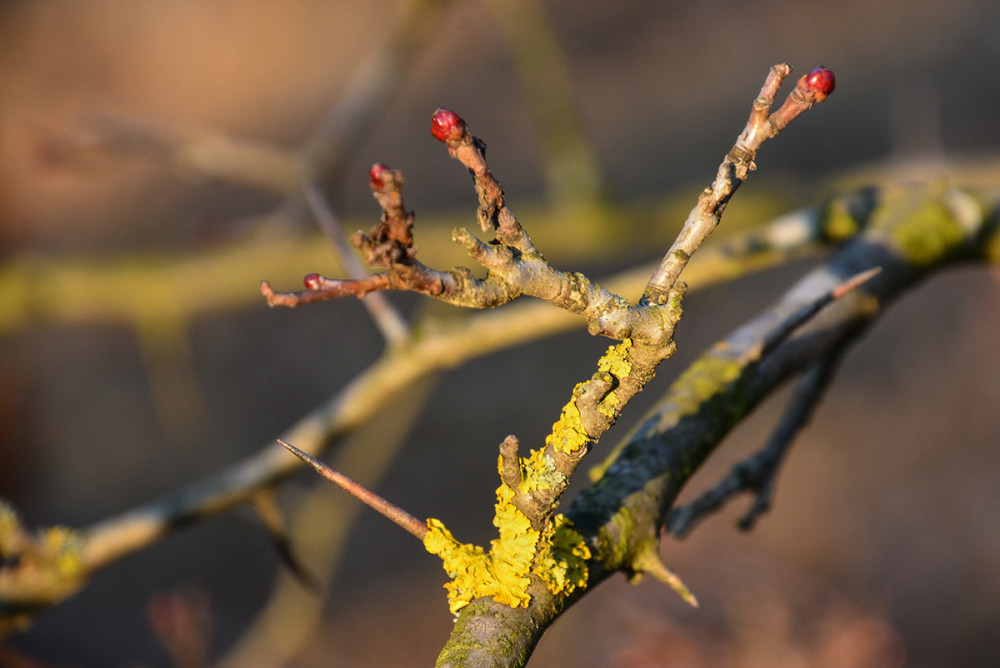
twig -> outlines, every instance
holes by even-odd
[[[338,218],[317,184],[311,180],[305,180],[302,187],[305,198],[319,225],[336,249],[338,258],[351,278],[358,279],[365,277],[368,273],[354,255],[346,239]],[[399,345],[409,338],[408,326],[400,314],[382,294],[376,292],[363,299],[362,303],[371,315],[374,322],[391,345]]]
[[[217,179],[249,185],[285,194],[293,193],[309,171],[306,162],[293,152],[261,142],[235,138],[206,129],[185,127],[128,118],[101,113],[89,113],[80,117],[85,137],[70,137],[67,141],[69,151],[101,150],[126,155],[136,155],[164,162],[183,174],[204,179]]]
[[[379,117],[379,111],[399,88],[399,84],[418,60],[419,52],[425,44],[439,34],[441,15],[453,2],[446,0],[405,0],[395,5],[393,15],[386,23],[387,38],[380,47],[367,55],[325,117],[300,149],[311,165],[313,176],[323,183],[337,182],[344,166],[362,143],[368,139]]]
[[[422,541],[428,530],[427,525],[405,511],[389,502],[357,482],[335,470],[325,463],[279,438],[277,442],[311,466],[322,476],[340,487],[399,526]]]
[[[768,337],[763,341],[760,357],[762,357],[788,338],[794,331],[817,315],[820,311],[831,303],[842,298],[881,273],[882,267],[874,267],[858,273],[788,316],[778,327],[774,328]]]
[[[768,442],[762,449],[734,465],[730,472],[715,486],[687,505],[675,507],[670,513],[666,522],[667,529],[676,536],[684,537],[702,520],[719,509],[731,498],[741,491],[755,492],[756,496],[751,506],[738,523],[739,529],[750,530],[760,516],[769,509],[779,468],[796,435],[807,423],[816,409],[826,389],[832,381],[839,354],[829,354],[804,372],[796,386],[793,398]]]
[[[772,67],[756,100],[746,126],[719,167],[715,180],[700,196],[697,204],[690,213],[678,237],[667,252],[644,291],[644,302],[663,304],[694,252],[716,227],[726,206],[734,193],[756,167],[754,161],[758,149],[764,141],[778,134],[794,118],[825,97],[833,88],[831,72],[829,82],[823,89],[810,83],[812,76],[819,70],[830,72],[822,67],[802,77],[781,108],[769,115],[780,85],[792,70],[787,64]]]
[[[601,169],[592,147],[582,128],[578,106],[574,102],[573,78],[567,62],[567,55],[543,4],[537,0],[494,0],[487,3],[503,35],[519,79],[525,104],[532,119],[544,173],[547,198],[559,207],[571,209],[598,204],[602,189]]]

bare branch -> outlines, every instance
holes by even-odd
[[[972,207],[938,206],[934,202],[955,200],[958,195],[912,190],[884,202],[898,208],[893,215],[874,216],[874,226],[839,250],[829,261],[806,276],[772,307],[711,348],[672,385],[665,396],[591,477],[598,482],[575,497],[566,514],[596,557],[588,562],[587,588],[592,588],[613,572],[644,570],[635,557],[659,536],[660,526],[681,489],[723,439],[762,399],[788,378],[852,342],[884,307],[931,271],[961,259],[982,258],[984,238],[996,238],[997,228],[993,215],[1000,201],[995,192],[978,200],[983,205],[974,216]],[[514,609],[487,598],[478,599],[461,611],[453,633],[437,665],[466,665],[506,658],[510,665],[522,665],[546,627],[585,592],[579,588],[568,594],[551,594],[542,589],[532,590],[535,597],[526,608]],[[814,318],[786,337],[777,334],[794,315],[829,293],[836,293],[847,279],[876,265],[883,268],[878,281],[871,281],[827,306],[820,318]],[[942,241],[929,253],[926,245],[916,244],[918,228],[927,234],[927,225],[938,230],[934,237]],[[784,342],[769,348],[765,342],[780,338]]]
[[[725,208],[734,193],[756,167],[754,163],[757,151],[763,142],[779,133],[790,121],[827,95],[820,96],[808,88],[807,77],[803,77],[784,105],[775,114],[769,114],[778,89],[791,70],[788,65],[780,64],[772,67],[753,106],[747,125],[719,167],[715,180],[699,197],[697,205],[693,208],[676,240],[667,252],[644,291],[644,302],[663,304],[694,252],[718,224]]]

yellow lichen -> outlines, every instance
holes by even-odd
[[[451,581],[444,585],[448,591],[449,607],[453,615],[477,597],[489,596],[498,602],[515,607],[526,607],[531,599],[526,590],[530,582],[527,576],[528,565],[522,563],[523,555],[517,555],[517,547],[524,547],[523,541],[513,541],[517,546],[508,544],[497,549],[502,540],[493,540],[493,548],[489,554],[478,546],[458,542],[440,521],[432,518],[427,521],[429,530],[424,539],[425,549],[441,558]],[[523,537],[533,557],[537,531],[534,537],[528,536]]]
[[[568,454],[575,453],[589,441],[589,437],[581,422],[581,415],[576,404],[576,394],[565,406],[559,419],[553,426],[552,432],[546,437],[546,445],[558,451]]]
[[[56,526],[46,529],[42,535],[42,542],[46,551],[51,557],[59,576],[68,581],[73,581],[84,576],[86,570],[82,560],[82,540],[78,531],[64,526]]]
[[[566,476],[556,469],[554,459],[549,455],[545,454],[544,450],[532,450],[529,457],[521,459],[523,480],[519,490],[525,493],[554,488],[564,483]]]
[[[620,402],[620,401],[616,394],[612,391],[607,394],[598,404],[598,409],[601,413],[610,418],[615,418],[615,408]]]
[[[629,362],[627,354],[632,345],[631,339],[626,338],[621,343],[610,346],[607,352],[602,356],[598,362],[598,368],[601,373],[610,373],[617,378],[620,379],[627,377],[631,371],[631,363]]]
[[[454,615],[476,598],[488,596],[500,603],[514,607],[526,607],[531,600],[527,590],[531,582],[529,574],[533,572],[542,579],[554,594],[569,593],[586,583],[588,571],[585,562],[591,555],[582,537],[562,514],[554,517],[542,533],[532,528],[530,519],[513,504],[515,493],[505,482],[497,489],[494,524],[499,529],[499,537],[492,541],[488,554],[482,547],[458,542],[443,523],[433,518],[427,520],[428,532],[424,538],[425,550],[440,557],[451,581],[444,585],[448,591],[449,607]],[[522,486],[532,488],[543,483],[547,476],[562,475],[555,471],[550,458],[533,451],[530,458],[520,460],[526,481]]]
[[[592,556],[581,534],[574,530],[570,521],[564,515],[560,514],[554,517],[544,535],[535,567],[534,572],[545,581],[550,591],[555,594],[569,594],[578,587],[586,586],[588,574],[586,560]]]
[[[492,541],[489,553],[478,546],[459,543],[439,520],[430,519],[426,522],[430,530],[424,538],[425,550],[442,558],[444,569],[452,580],[444,586],[448,589],[449,606],[452,612],[456,613],[475,598],[488,596],[501,603],[515,607],[526,607],[531,599],[526,590],[530,583],[529,574],[540,535],[538,531],[533,529],[527,517],[513,505],[514,491],[504,483],[498,488],[494,522],[499,531],[499,538]]]

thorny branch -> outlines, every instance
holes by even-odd
[[[1,505],[3,533],[10,538],[0,556],[19,555],[20,563],[32,563],[32,569],[14,569],[9,563],[0,579],[0,628],[29,621],[33,610],[46,608],[74,594],[97,571],[123,557],[151,545],[169,533],[197,519],[210,517],[256,498],[259,490],[275,487],[301,463],[277,444],[269,445],[223,471],[79,531],[55,534],[27,532],[11,507]],[[481,312],[459,323],[425,323],[426,336],[415,338],[403,346],[386,350],[382,357],[322,405],[293,424],[281,435],[284,440],[295,442],[313,454],[350,433],[424,378],[472,358],[570,329],[575,321],[568,312],[551,308],[543,302],[521,301],[504,309]],[[862,227],[876,207],[871,198],[848,193],[827,204],[784,216],[765,228],[751,231],[702,251],[702,264],[696,263],[687,270],[697,276],[698,286],[709,286],[734,274],[777,263],[809,248],[842,238],[830,232],[843,227],[840,212],[849,210]],[[47,573],[45,563],[55,567],[57,555],[66,553],[54,545],[68,545],[80,558],[82,569],[70,579],[64,571],[56,588],[39,587],[37,573]],[[103,286],[93,297],[102,313],[118,302],[112,276],[93,276],[79,271],[70,273],[74,282]],[[615,293],[640,292],[651,268],[640,267],[604,281]],[[194,279],[201,274],[186,265],[167,274],[167,282],[183,295],[195,293]],[[228,265],[241,266],[255,260],[251,257],[225,258],[226,268],[208,267],[210,274],[232,274]],[[37,307],[60,305],[44,288],[37,300]],[[50,535],[75,537],[73,541],[51,541]],[[146,282],[156,284],[157,278],[151,273]]]
[[[673,332],[681,316],[680,302],[687,287],[676,279],[697,247],[717,225],[726,203],[748,174],[759,146],[826,94],[810,85],[808,76],[803,76],[780,109],[770,113],[777,91],[790,69],[786,64],[771,69],[744,130],[720,166],[714,184],[703,193],[672,248],[653,275],[638,306],[580,274],[561,271],[551,266],[537,249],[528,234],[506,204],[504,190],[488,168],[485,142],[471,134],[465,122],[451,110],[438,109],[432,117],[431,132],[472,175],[479,202],[477,217],[481,230],[495,235],[491,244],[482,243],[466,229],[455,230],[452,238],[489,271],[484,279],[476,279],[470,270],[462,268],[440,273],[418,262],[412,232],[413,216],[402,203],[402,174],[379,163],[370,170],[371,189],[382,210],[382,219],[369,234],[356,234],[353,241],[370,265],[388,268],[381,273],[366,279],[331,280],[314,274],[306,277],[307,290],[299,293],[275,293],[266,281],[261,288],[271,305],[293,306],[321,299],[390,288],[412,290],[453,303],[481,308],[496,306],[525,294],[539,297],[586,318],[589,331],[623,341],[619,347],[610,349],[593,377],[577,386],[561,420],[539,455],[552,461],[561,481],[533,491],[531,523],[537,529],[550,522],[553,510],[581,460],[605,431],[612,426],[625,405],[653,377],[657,364],[674,353]],[[508,458],[516,457],[516,447],[507,443]],[[580,441],[567,446],[567,439]],[[559,432],[571,429],[571,436]]]
[[[428,520],[429,533],[422,539],[428,551],[441,556],[452,580],[448,585],[452,611],[458,611],[480,596],[514,607],[529,606],[544,585],[554,595],[567,595],[587,581],[587,567],[581,562],[593,553],[555,509],[580,463],[604,432],[614,424],[622,409],[653,376],[659,363],[674,352],[673,332],[682,315],[680,304],[687,287],[677,279],[695,250],[718,223],[728,200],[748,175],[759,146],[833,89],[832,75],[818,88],[811,74],[803,78],[781,108],[770,114],[777,90],[791,68],[781,64],[771,69],[746,126],[720,167],[714,184],[704,192],[673,246],[648,283],[641,301],[636,305],[597,286],[585,276],[556,270],[546,261],[506,205],[503,190],[485,163],[485,143],[470,133],[464,121],[450,110],[440,109],[433,115],[431,131],[472,174],[480,204],[477,216],[481,229],[494,235],[492,245],[484,244],[463,228],[452,235],[488,272],[485,279],[475,279],[466,268],[439,273],[418,262],[411,232],[413,217],[401,203],[401,175],[377,163],[370,172],[372,190],[382,209],[382,219],[368,235],[358,234],[353,239],[369,264],[387,269],[371,279],[335,281],[314,275],[307,276],[305,293],[275,293],[265,281],[261,287],[270,305],[294,306],[305,301],[390,287],[410,290],[466,306],[495,306],[528,293],[586,317],[590,331],[623,341],[608,350],[591,378],[578,384],[543,447],[521,458],[516,438],[508,437],[501,447],[500,472],[504,484],[498,489],[495,524],[501,533],[488,554],[478,547],[459,544],[438,520]],[[827,303],[869,277],[870,272],[847,287],[842,287],[791,314],[784,325],[756,351],[761,356]],[[618,567],[649,571],[669,582],[691,602],[695,598],[647,548],[640,557]],[[567,552],[556,565],[546,565],[558,541]],[[563,569],[555,577],[549,568]]]
[[[504,301],[529,293],[545,298],[571,311],[583,313],[592,331],[624,340],[617,349],[613,347],[593,378],[579,385],[564,413],[564,434],[556,430],[542,451],[543,458],[554,462],[562,481],[533,490],[532,526],[541,527],[550,521],[556,504],[578,464],[594,442],[613,424],[621,409],[652,376],[657,364],[673,352],[672,332],[680,316],[679,303],[686,287],[682,284],[669,287],[666,302],[634,306],[581,275],[562,272],[551,267],[538,252],[527,233],[506,206],[503,189],[493,177],[485,160],[485,144],[470,134],[464,122],[452,113],[440,109],[433,118],[432,132],[472,174],[480,204],[477,216],[481,228],[496,235],[495,248],[488,247],[465,230],[457,230],[454,236],[490,273],[480,282],[468,271],[434,272],[417,261],[411,231],[412,217],[401,203],[402,176],[377,164],[371,172],[372,189],[383,211],[383,219],[369,235],[355,236],[354,243],[365,252],[368,263],[389,267],[387,271],[372,277],[333,282],[314,275],[306,277],[308,301],[320,294],[359,294],[391,286],[441,294],[446,291],[468,301],[470,293],[478,306],[497,304],[481,297],[505,287]],[[112,556],[120,550],[111,543],[88,544],[84,561],[92,569],[110,556],[95,556],[94,547],[105,544],[95,554]],[[789,68],[775,67],[768,79],[776,87]],[[724,184],[718,188],[726,200],[731,193]],[[164,531],[154,523],[146,531]],[[763,139],[749,143],[755,149]],[[452,284],[447,277],[460,279]]]

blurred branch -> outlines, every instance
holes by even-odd
[[[339,99],[299,151],[310,165],[314,179],[324,184],[338,181],[347,161],[370,135],[388,101],[397,90],[418,57],[421,48],[436,34],[444,9],[453,4],[448,0],[403,0],[397,4],[395,13],[387,23],[389,36],[380,49],[371,52],[357,70]]]
[[[351,278],[358,279],[369,274],[358,260],[347,242],[347,238],[338,218],[326,200],[318,186],[312,181],[307,181],[302,187],[307,202],[321,228],[336,250],[337,258]],[[374,293],[361,300],[377,326],[390,344],[395,345],[402,343],[409,335],[407,324],[401,315],[381,293]]]
[[[344,553],[343,548],[352,527],[363,506],[348,499],[333,486],[317,483],[290,512],[288,543],[294,548],[296,557],[320,580],[318,591],[305,588],[300,580],[286,570],[279,573],[269,600],[236,644],[217,665],[221,668],[243,668],[247,666],[286,666],[320,628],[324,600],[330,600],[334,593],[330,589],[332,577]],[[411,390],[342,441],[335,454],[335,464],[338,469],[350,471],[355,478],[370,487],[375,487],[394,462],[413,425],[421,415],[435,385],[436,377],[415,384]]]
[[[77,149],[97,150],[128,156],[140,156],[164,162],[185,176],[203,179],[217,179],[257,187],[284,194],[294,193],[310,171],[309,163],[294,154],[276,147],[201,129],[168,125],[164,123],[133,119],[101,113],[89,113],[80,118],[83,135],[76,138],[70,136],[64,139],[67,143],[66,151],[74,150],[69,141],[77,142]]]
[[[489,4],[511,52],[535,131],[535,136],[541,148],[547,189],[550,200],[554,205],[575,207],[597,203],[602,193],[602,182],[599,164],[581,126],[566,54],[539,0],[493,0]]]
[[[303,239],[287,238],[247,239],[220,249],[175,255],[140,253],[116,257],[90,258],[49,256],[34,254],[9,257],[0,267],[0,335],[56,324],[132,324],[169,315],[187,321],[223,310],[259,305],[259,267],[268,266],[275,282],[290,283],[301,280],[303,266],[330,266],[337,271],[340,264],[330,258],[329,241],[319,236]],[[825,206],[811,207],[782,217],[773,223],[728,236],[721,242],[703,250],[686,275],[688,282],[697,288],[789,261],[852,235],[863,220],[870,196],[862,191],[833,197]],[[628,247],[628,233],[611,240],[583,233],[574,235],[571,246],[563,249],[565,260],[602,252],[606,257]],[[536,238],[552,239],[571,222],[554,209],[529,210],[528,214],[535,220]],[[624,207],[607,210],[609,221],[620,231],[649,227],[650,210]],[[444,234],[435,233],[444,226],[439,222],[424,220],[421,252],[433,256],[443,255],[453,247]],[[661,236],[670,228],[656,216]]]
[[[438,369],[452,365],[474,355],[567,326],[557,318],[543,321],[531,306],[482,315],[452,329],[425,327],[424,337],[385,351],[383,357],[327,404],[310,413],[280,437],[309,453],[315,455],[330,441],[351,431],[420,379]],[[128,553],[152,543],[171,529],[246,501],[256,491],[273,485],[297,467],[297,460],[276,445],[270,445],[247,460],[211,478],[79,532],[73,532],[74,578],[42,596],[25,584],[30,572],[20,568],[5,568],[7,586],[3,589],[10,615],[22,615],[24,610],[53,604],[83,584],[89,574]],[[494,225],[505,242],[532,247],[513,219],[506,220],[503,207],[496,205],[492,196],[482,196],[480,223]],[[453,137],[456,154],[471,145],[464,130]],[[177,283],[170,281],[167,303],[177,303]],[[72,282],[67,286],[92,294],[95,286]],[[145,297],[149,285],[129,285]],[[801,226],[802,220],[785,221],[780,226]],[[481,184],[485,192],[491,189],[488,179]],[[806,220],[820,221],[823,216],[806,216]],[[472,153],[461,160],[477,160]],[[194,289],[198,295],[207,291]]]
[[[750,530],[760,516],[770,508],[778,470],[795,437],[814,413],[825,391],[832,381],[839,356],[836,351],[817,362],[802,374],[796,386],[793,398],[768,442],[762,449],[734,465],[729,473],[716,485],[689,504],[672,508],[666,523],[669,531],[678,536],[684,536],[711,513],[716,511],[741,490],[756,493],[752,506],[738,523],[739,529]]]

